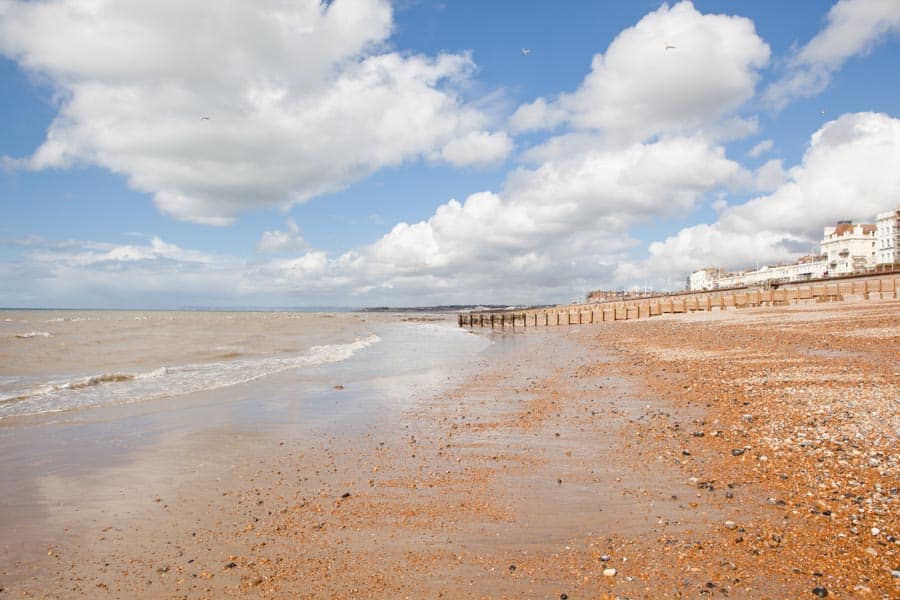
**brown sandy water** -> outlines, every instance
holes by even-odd
[[[840,306],[804,306],[659,318],[655,320],[495,334],[492,347],[460,363],[442,386],[412,377],[377,385],[351,384],[337,391],[325,380],[317,393],[333,402],[377,406],[359,419],[242,427],[226,422],[182,430],[161,417],[156,452],[141,452],[115,469],[62,478],[64,487],[43,497],[67,498],[33,530],[16,533],[22,541],[47,540],[41,552],[23,553],[0,569],[0,583],[6,593],[61,597],[220,597],[230,595],[332,597],[649,598],[665,597],[814,598],[813,590],[827,589],[832,597],[896,597],[897,529],[898,418],[897,301]],[[248,396],[281,394],[297,382],[285,377],[245,388]],[[200,408],[187,420],[195,423],[216,413]]]

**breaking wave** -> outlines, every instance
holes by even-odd
[[[247,359],[223,360],[215,362],[163,367],[140,373],[112,372],[60,381],[42,382],[29,382],[19,379],[0,382],[0,419],[11,417],[72,410],[90,407],[132,403],[182,395],[227,387],[251,381],[287,370],[343,361],[365,348],[381,340],[376,334],[349,343],[315,346],[300,354]]]

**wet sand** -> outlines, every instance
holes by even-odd
[[[35,531],[17,531],[22,551],[0,564],[0,586],[8,597],[218,597],[248,594],[272,597],[658,598],[707,596],[741,598],[898,597],[900,589],[891,571],[899,569],[900,434],[900,301],[873,301],[691,314],[639,321],[497,333],[493,344],[445,394],[417,396],[400,410],[356,427],[283,428],[260,432],[223,425],[198,436],[170,435],[159,451],[99,478],[88,472],[54,496],[68,501],[49,508]],[[333,392],[354,398],[353,385]],[[16,490],[3,490],[7,502],[15,502]]]

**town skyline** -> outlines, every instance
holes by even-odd
[[[717,267],[706,267],[692,272],[687,279],[687,290],[705,290],[778,281],[799,281],[862,273],[879,268],[900,266],[900,204],[894,209],[878,213],[871,223],[855,223],[851,220],[840,220],[833,226],[823,226],[823,238],[820,243],[819,252],[803,256],[792,262],[781,261],[771,264],[736,270],[729,272]]]

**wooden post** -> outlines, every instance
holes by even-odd
[[[495,325],[495,316],[492,312],[490,320],[491,324],[491,328],[494,329]]]

